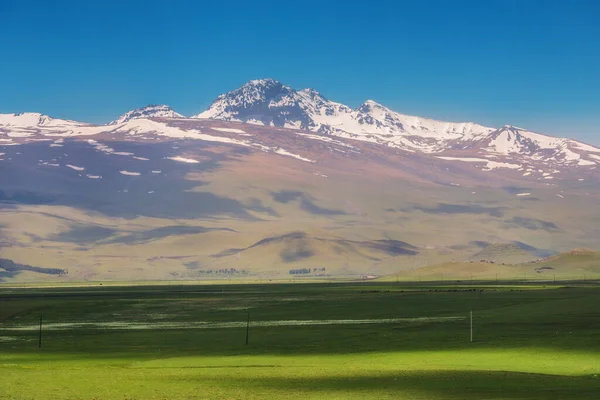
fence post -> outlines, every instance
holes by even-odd
[[[39,323],[39,333],[38,348],[41,348],[42,346],[42,325],[43,317],[41,313]]]
[[[245,344],[248,345],[249,343],[249,329],[250,315],[248,312],[247,320],[246,337]]]

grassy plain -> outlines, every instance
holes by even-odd
[[[203,286],[110,286],[22,288],[0,287],[0,399],[363,399],[596,399],[600,393],[600,287],[589,282],[565,285],[443,285],[371,282],[356,284],[219,285]],[[468,313],[474,311],[474,342],[470,342]],[[40,314],[43,318],[42,348],[38,349],[38,327]],[[249,345],[245,344],[248,312],[250,316]]]

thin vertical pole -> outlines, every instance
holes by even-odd
[[[246,337],[245,344],[248,345],[249,343],[249,329],[250,315],[248,312],[247,321]]]
[[[42,317],[43,319],[42,315],[40,315],[39,328],[39,335],[38,348],[41,348],[42,346]]]
[[[471,310],[470,313],[470,342],[473,342],[473,314]]]

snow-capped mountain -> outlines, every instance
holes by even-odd
[[[585,172],[594,172],[600,162],[600,149],[571,139],[557,138],[529,131],[525,129],[507,125],[482,137],[467,141],[455,141],[454,145],[439,153],[433,154],[436,158],[454,162],[467,163],[483,171],[502,170],[520,174],[525,179],[541,180],[545,181],[563,177],[565,172],[572,172],[578,174]]]
[[[239,88],[228,93],[218,96],[208,110],[191,118],[206,118],[241,122],[262,125],[318,131],[324,124],[320,122],[326,117],[330,119],[352,112],[350,108],[341,104],[329,101],[313,89],[295,90],[273,79],[251,80]]]
[[[239,88],[228,93],[218,96],[208,110],[191,118],[207,118],[256,124],[261,125],[310,130],[315,132],[379,143],[392,147],[429,152],[435,152],[447,148],[449,141],[460,139],[474,139],[488,134],[495,129],[472,123],[451,123],[401,114],[373,101],[369,100],[354,110],[347,106],[329,100],[313,89],[295,90],[272,79],[252,80]]]
[[[54,118],[40,113],[30,112],[24,112],[22,113],[0,114],[0,135],[4,134],[9,137],[26,137],[38,134],[54,134],[58,135],[71,132],[75,129],[88,127],[92,126],[90,124],[69,120]]]
[[[40,113],[0,114],[0,212],[0,248],[26,265],[32,253],[36,259],[49,260],[48,269],[70,266],[69,275],[79,280],[114,275],[125,264],[134,266],[126,272],[147,268],[153,280],[162,267],[169,276],[189,277],[206,266],[236,266],[252,255],[247,271],[259,264],[264,275],[264,252],[253,243],[272,243],[272,237],[288,237],[291,227],[320,235],[281,247],[271,249],[273,271],[286,275],[292,264],[319,265],[338,258],[344,275],[350,266],[357,271],[376,271],[387,263],[397,271],[399,257],[395,243],[389,254],[371,253],[385,243],[408,239],[415,248],[453,260],[484,243],[521,241],[538,249],[564,250],[575,247],[600,248],[597,206],[600,202],[600,149],[571,139],[556,138],[513,126],[493,128],[471,123],[454,123],[400,114],[370,99],[355,109],[329,100],[314,89],[295,90],[271,79],[252,81],[218,98],[209,109],[193,118],[185,118],[166,106],[150,106],[128,112],[110,124],[98,125],[51,117]],[[359,251],[352,247],[357,243],[356,226],[364,227],[360,234],[378,238]],[[329,230],[334,248],[321,246]],[[354,268],[344,253],[360,255]],[[274,233],[263,237],[265,222]],[[405,267],[414,269],[414,260],[406,262]],[[299,261],[287,256],[300,252]],[[352,239],[342,243],[343,234]]]
[[[372,100],[368,100],[355,109],[329,100],[314,89],[295,90],[273,79],[252,80],[239,88],[217,97],[207,111],[187,119],[166,105],[152,105],[130,111],[105,126],[49,117],[38,113],[0,114],[0,144],[13,145],[20,141],[51,140],[47,137],[80,137],[93,140],[99,135],[117,140],[139,141],[156,140],[189,139],[232,144],[279,154],[294,154],[300,159],[314,160],[318,158],[292,147],[277,147],[266,138],[276,132],[284,138],[303,138],[331,145],[335,143],[342,147],[335,150],[338,154],[346,154],[342,148],[354,148],[361,142],[380,146],[381,151],[397,154],[417,154],[448,162],[468,163],[480,170],[502,169],[519,171],[524,177],[547,174],[556,174],[558,170],[574,167],[594,170],[600,162],[600,149],[571,139],[557,138],[511,126],[507,126],[497,129],[473,123],[454,123],[400,114]],[[240,128],[240,122],[254,125],[251,134]],[[218,124],[212,128],[209,122]]]
[[[71,120],[66,120],[52,117],[40,113],[32,112],[21,112],[23,113],[0,114],[0,128],[8,129],[11,128],[15,129],[36,128],[53,128],[75,126],[90,125],[88,124]]]
[[[401,148],[409,150],[433,153],[445,150],[451,147],[454,141],[461,140],[472,140],[484,137],[494,130],[474,123],[456,123],[440,121],[397,113],[382,105],[371,100],[368,100],[344,118],[346,119],[338,124],[332,125],[334,134],[364,140],[374,141],[388,146]]]
[[[273,79],[252,80],[239,88],[217,97],[208,110],[192,117],[242,122],[267,126],[308,130],[321,134],[371,142],[411,152],[438,154],[450,151],[468,151],[484,157],[520,156],[529,161],[544,161],[555,164],[587,166],[596,164],[595,156],[588,154],[600,152],[597,148],[572,140],[552,137],[509,126],[497,129],[470,122],[456,123],[400,114],[372,100],[367,101],[355,109],[329,100],[313,89],[295,90]]]
[[[133,119],[161,118],[185,118],[184,116],[176,112],[170,107],[166,105],[150,105],[143,107],[132,110],[122,115],[118,118],[109,123],[109,125],[115,125],[127,122]]]
[[[507,125],[490,133],[486,138],[473,143],[480,153],[491,157],[500,156],[507,158],[518,158],[532,162],[540,162],[551,165],[595,166],[600,157],[600,149],[574,140],[549,136],[529,131],[522,128]]]

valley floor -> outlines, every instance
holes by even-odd
[[[590,282],[561,285],[445,285],[368,282],[359,284],[341,283],[269,285],[101,286],[18,288],[0,287],[0,399],[366,399],[597,399],[600,393],[600,286]],[[470,310],[473,314],[473,343],[470,339]],[[38,328],[42,316],[41,348]]]

